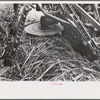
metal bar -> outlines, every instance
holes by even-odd
[[[40,4],[38,4],[40,8],[44,15],[48,16],[47,17],[57,21],[63,24],[65,24],[76,27],[76,25],[74,23],[66,21],[62,19],[48,13],[43,9],[42,8]]]
[[[73,7],[81,14],[89,21],[92,25],[100,31],[100,24],[93,18],[84,10],[77,4],[72,4]]]
[[[100,18],[98,8],[98,4],[94,4],[96,13],[97,15],[97,19],[100,23]]]

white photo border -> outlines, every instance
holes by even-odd
[[[100,99],[100,82],[69,82],[41,82],[23,81],[25,82],[20,81],[18,82],[0,82],[0,99]],[[51,1],[0,1],[0,3],[6,3],[4,4],[11,3],[34,3],[32,2],[39,3],[50,3]],[[53,4],[54,3],[58,2],[65,3],[100,3],[100,1],[52,1]]]

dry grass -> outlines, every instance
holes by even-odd
[[[26,34],[23,34],[23,38],[24,44],[20,45],[20,48],[18,54],[19,54],[17,58],[16,63],[10,68],[4,68],[6,67],[1,68],[0,77],[6,78],[6,80],[19,81],[98,81],[100,78],[100,70],[96,70],[97,68],[99,69],[99,62],[95,62],[91,63],[81,56],[74,51],[67,41],[63,39],[64,38],[60,35],[45,37],[30,36]],[[20,51],[20,55],[19,53]],[[22,51],[22,55],[21,53]]]

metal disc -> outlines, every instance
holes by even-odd
[[[43,30],[45,29],[41,29],[39,21],[38,23],[35,23],[27,26],[25,29],[26,32],[32,35],[44,36],[48,35],[52,35],[56,34],[60,32],[64,29],[62,25],[60,23],[56,24],[55,24],[51,26],[47,29]]]

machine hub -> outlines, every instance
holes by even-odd
[[[40,36],[53,35],[54,35],[62,31],[63,31],[64,28],[63,27],[60,23],[51,25],[51,26],[46,27],[48,28],[42,28],[39,22],[37,23],[36,23],[29,25],[25,28],[25,30],[28,34]]]

